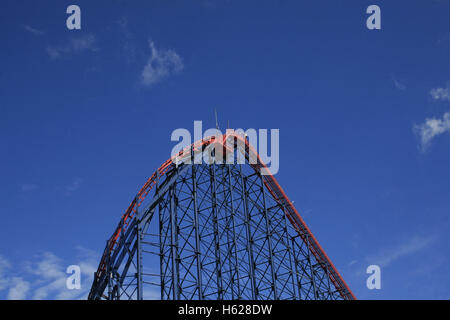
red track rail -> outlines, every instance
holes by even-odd
[[[250,145],[245,137],[233,132],[217,137],[212,136],[196,142],[179,152],[178,155],[172,157],[162,164],[147,181],[138,193],[127,209],[122,218],[121,222],[109,240],[107,247],[104,252],[97,271],[97,279],[101,278],[106,269],[106,264],[108,256],[108,251],[111,252],[116,248],[118,239],[121,233],[126,231],[129,223],[135,215],[138,209],[146,197],[162,176],[164,176],[172,164],[178,163],[184,159],[191,157],[191,151],[198,152],[202,150],[206,146],[218,143],[226,151],[234,151],[229,149],[230,144],[226,140],[238,141],[237,145],[245,146],[245,150],[240,150],[245,156],[247,160],[252,158],[257,160],[255,164],[250,163],[254,170],[258,172],[264,173],[263,178],[265,186],[277,202],[281,204],[285,211],[286,216],[297,231],[304,242],[308,244],[309,249],[321,266],[329,266],[331,272],[328,273],[333,284],[344,299],[356,299],[356,298],[340,274],[291,202],[275,178],[267,167],[260,158],[256,150]],[[234,142],[232,146],[237,146]]]

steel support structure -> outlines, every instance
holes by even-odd
[[[257,164],[225,164],[217,155],[211,163],[195,163],[196,155],[201,154],[207,146],[217,143],[225,149],[227,139],[234,141],[233,152],[242,152],[248,161],[253,150],[245,138],[234,135],[210,138],[196,143],[179,155],[192,161],[178,162],[173,157],[154,173],[132,202],[106,246],[89,295],[89,299],[252,299],[301,299],[355,299],[353,294],[272,175],[267,173],[267,169],[256,154]],[[237,141],[245,142],[243,149],[238,150]]]

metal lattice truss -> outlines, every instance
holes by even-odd
[[[245,142],[245,148],[240,150],[248,161],[250,153],[254,152],[256,162],[252,164],[223,164],[214,157],[212,163],[193,164],[169,160],[147,181],[122,218],[116,231],[108,242],[92,286],[88,299],[311,299],[354,299],[354,296],[272,175],[262,173],[262,168],[267,169],[245,139],[236,134],[203,140],[192,145],[184,154],[190,157],[193,163],[197,154],[214,143],[224,147],[227,139]],[[233,153],[239,151],[235,142]]]

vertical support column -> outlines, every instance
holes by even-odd
[[[285,234],[286,240],[286,244],[288,251],[290,267],[291,270],[290,270],[292,278],[292,282],[293,298],[295,300],[297,300],[296,289],[295,280],[295,276],[298,276],[296,270],[295,272],[293,263],[292,258],[293,254],[294,256],[294,262],[295,260],[295,254],[293,253],[293,249],[291,249],[291,244],[289,240],[288,224],[286,215],[282,209],[283,218],[284,222],[284,227],[283,229]],[[298,288],[299,298],[300,300],[300,288]],[[298,283],[299,287],[300,283]]]
[[[318,298],[318,294],[316,286],[315,277],[315,272],[314,268],[312,264],[311,258],[311,254],[309,242],[309,234],[306,234],[306,244],[305,242],[307,249],[307,259],[311,272],[311,280],[313,288],[314,295],[314,299],[317,300]]]
[[[165,271],[163,270],[165,257],[164,252],[164,248],[165,238],[163,242],[163,232],[167,238],[167,235],[164,231],[164,221],[163,212],[161,201],[159,201],[158,206],[159,228],[159,233],[160,265],[160,283],[161,299],[165,299],[165,287],[166,283],[165,278]],[[159,197],[159,181],[160,175],[157,169],[156,174],[155,197]]]
[[[324,277],[325,279],[328,292],[327,291],[328,295],[327,300],[332,300],[333,298],[333,294],[332,290],[333,286],[331,285],[330,280],[328,269],[328,265],[325,265],[324,269],[323,267]]]
[[[195,252],[197,268],[197,276],[196,283],[198,295],[199,300],[203,300],[202,281],[202,268],[200,246],[200,239],[198,210],[197,197],[197,188],[196,169],[193,158],[194,156],[192,148],[191,150],[192,174],[193,194],[192,194],[194,205],[194,221],[195,243]]]
[[[143,300],[143,295],[142,268],[142,228],[141,226],[139,213],[140,212],[136,211],[136,219],[137,219],[135,228],[136,228],[137,253],[136,257],[137,261],[136,260],[137,272],[136,276],[137,278],[137,300]]]
[[[232,227],[233,241],[233,245],[232,249],[234,249],[233,255],[234,255],[235,264],[235,268],[237,287],[238,299],[241,299],[242,297],[240,289],[240,285],[239,266],[237,252],[237,244],[235,226],[235,215],[233,195],[233,187],[231,181],[231,176],[232,174],[230,169],[230,165],[226,165],[228,178],[228,184],[230,196],[231,218]],[[232,277],[232,293],[233,291],[232,299],[235,300],[233,288],[234,286],[234,274]],[[230,265],[231,263],[231,255],[232,253],[230,251]]]
[[[217,285],[218,293],[218,300],[223,300],[223,294],[222,271],[222,267],[220,251],[219,233],[218,226],[217,201],[216,192],[216,187],[215,164],[215,157],[212,165],[211,163],[209,168],[210,174],[210,178],[212,198],[213,227],[214,231],[215,252],[216,264]]]
[[[295,251],[295,247],[296,245],[295,240],[295,236],[291,238],[292,244],[292,248],[293,252],[294,260],[295,273],[297,282],[298,294],[299,300],[301,300],[302,299],[301,294],[301,281],[299,277],[299,273],[298,266],[299,263],[297,255]]]
[[[175,202],[175,195],[174,186],[171,186],[169,190],[170,202],[170,212],[171,234],[171,242],[172,274],[172,278],[173,300],[180,300],[179,281],[179,277],[177,257],[178,252],[177,243],[177,230]]]
[[[106,247],[107,253],[106,268],[106,272],[108,284],[108,300],[112,300],[113,299],[112,290],[113,289],[112,282],[112,275],[111,260],[110,243],[108,239],[107,242]]]
[[[276,278],[275,272],[273,264],[273,258],[272,239],[270,227],[270,221],[268,215],[265,196],[264,185],[262,176],[259,172],[258,175],[260,179],[260,186],[262,194],[264,210],[264,214],[266,227],[266,238],[268,242],[269,252],[269,264],[271,269],[272,281],[272,290],[274,294],[274,300],[280,299],[279,298],[277,293]]]
[[[224,274],[228,270],[229,277],[225,287],[229,289],[228,291],[229,295],[231,292],[231,299],[236,301],[235,294],[235,279],[234,275],[236,271],[236,265],[233,264],[233,253],[234,241],[233,243],[230,235],[231,233],[233,210],[229,208],[230,205],[228,197],[232,196],[229,191],[225,169],[229,165],[223,165],[222,170],[222,175],[220,181],[224,191],[223,200],[223,207],[225,211],[224,215],[225,219],[225,226],[222,231],[226,234],[226,246],[227,250],[223,261],[224,263]],[[226,262],[227,260],[227,266],[225,266]],[[225,269],[226,267],[229,269]]]
[[[243,207],[244,207],[245,222],[246,228],[247,244],[247,248],[249,259],[249,275],[251,284],[252,294],[252,299],[256,301],[258,294],[256,286],[256,282],[254,269],[253,246],[253,240],[250,227],[250,215],[248,211],[248,204],[246,182],[242,173],[242,165],[239,165],[239,171],[241,183],[242,189],[241,187],[242,198],[244,203]]]

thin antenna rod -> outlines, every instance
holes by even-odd
[[[214,112],[215,110],[215,117],[216,125],[216,129],[220,130],[219,129],[218,120],[217,111],[215,108]]]

